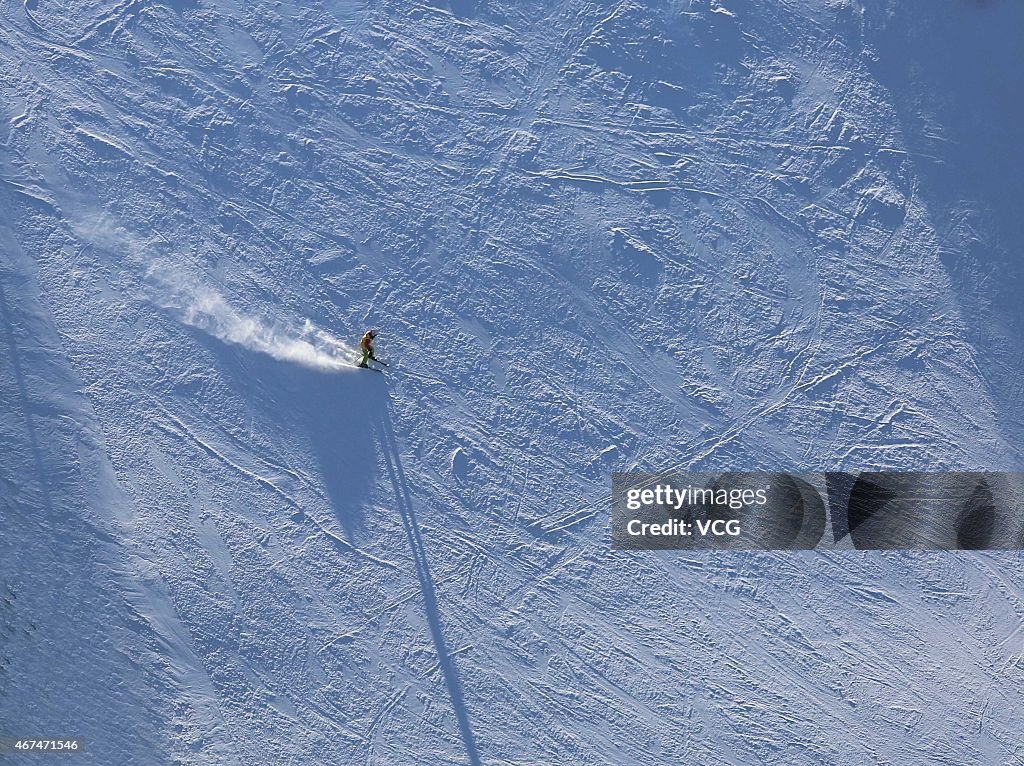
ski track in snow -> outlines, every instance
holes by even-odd
[[[637,554],[611,551],[607,515],[612,470],[1021,470],[1024,384],[1020,266],[1018,94],[1024,68],[1013,36],[1024,16],[1016,3],[858,2],[695,0],[656,7],[628,2],[278,3],[25,0],[0,6],[0,224],[0,520],[0,735],[85,736],[80,764],[1018,763],[1022,694],[1024,583],[1019,553]],[[385,375],[350,370],[359,334],[376,325]]]

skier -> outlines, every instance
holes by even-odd
[[[362,352],[362,357],[357,366],[361,368],[368,368],[368,360],[378,361],[375,356],[373,343],[378,331],[370,329],[364,334],[360,342],[360,348]]]

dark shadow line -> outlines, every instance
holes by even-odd
[[[385,415],[379,422],[385,462],[389,476],[394,489],[396,501],[414,559],[423,597],[428,623],[438,657],[439,664],[449,693],[470,764],[476,766],[481,764],[458,673],[447,647],[440,618],[433,581],[429,570],[424,543],[420,535],[406,478],[402,467],[395,437]]]
[[[0,317],[8,347],[13,373],[24,418],[26,431],[35,469],[36,481],[41,493],[44,507],[47,514],[47,521],[54,521],[53,507],[34,421],[31,413],[30,402],[23,372],[19,358],[19,352],[14,333],[11,316],[2,283],[0,281]]]

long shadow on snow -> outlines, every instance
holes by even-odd
[[[1019,215],[1024,179],[1019,170],[1024,157],[1019,128],[1024,112],[1019,95],[1024,85],[1024,66],[1021,61],[1024,8],[1021,3],[977,0],[938,4],[920,0],[907,0],[868,26],[869,39],[881,55],[874,68],[880,82],[890,91],[916,174],[923,182],[918,190],[938,227],[941,244],[937,255],[948,273],[969,333],[968,339],[980,353],[976,357],[1004,418],[1021,426],[1016,390],[1019,379],[1024,309],[1019,293],[1024,280],[1024,259],[1020,259],[1019,244],[1024,236],[1024,219]],[[975,206],[984,214],[975,217],[970,210]]]
[[[432,577],[430,571],[424,542],[420,534],[410,490],[401,462],[400,453],[390,420],[390,407],[386,407],[379,414],[375,423],[382,447],[385,464],[413,556],[424,602],[427,620],[437,654],[439,663],[454,710],[461,735],[471,766],[477,766],[481,763],[457,669],[446,643]]]
[[[2,282],[0,282],[0,325],[3,329],[5,344],[9,353],[10,365],[16,390],[16,396],[24,421],[24,430],[32,458],[35,476],[46,521],[57,521],[54,517],[54,508],[49,489],[48,472],[46,468],[47,461],[39,441],[24,371],[21,366],[19,344],[16,338],[13,318],[9,309]],[[5,272],[0,274],[0,279],[8,277]],[[7,405],[12,411],[14,406]]]
[[[337,520],[348,543],[357,547],[364,520],[362,511],[375,473],[375,437],[372,416],[384,410],[387,398],[386,381],[376,374],[362,371],[321,372],[258,354],[247,355],[246,363],[258,388],[252,395],[262,399],[271,417],[287,429],[298,429],[308,437],[320,470],[320,477]]]

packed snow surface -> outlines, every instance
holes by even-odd
[[[610,549],[610,472],[625,470],[1021,470],[1023,426],[1021,94],[1024,90],[1024,3],[948,0],[484,1],[4,0],[0,15],[0,736],[85,737],[75,764],[1021,764],[1020,714],[1024,708],[1024,574],[1018,553],[627,553]],[[359,335],[375,326],[384,374],[352,369]],[[47,755],[3,755],[4,763],[41,763]]]

